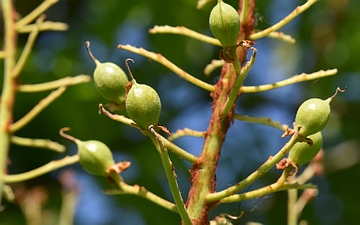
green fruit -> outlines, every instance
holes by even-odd
[[[330,104],[331,98],[324,100],[316,98],[313,98],[308,100],[301,104],[296,114],[295,123],[296,126],[301,126],[299,134],[305,137],[312,134],[316,133],[320,131],[325,127],[328,122],[330,115]]]
[[[90,50],[90,43],[86,41],[86,46],[89,54],[95,63],[96,67],[94,71],[94,80],[95,86],[98,92],[105,98],[119,105],[123,104],[125,100],[126,96],[126,86],[129,81],[124,71],[120,67],[113,63],[109,62],[102,63],[97,60],[92,54]]]
[[[212,10],[210,14],[209,21],[209,25],[212,32],[215,37],[219,40],[223,47],[228,47],[236,45],[240,28],[240,19],[237,11],[230,5],[225,3],[221,0],[219,0],[216,6]]]
[[[60,130],[60,135],[67,139],[68,139],[76,143],[78,147],[79,162],[85,170],[91,174],[96,175],[103,176],[107,176],[106,172],[109,167],[115,164],[111,150],[102,142],[96,140],[82,141],[63,132],[71,129],[66,127]]]
[[[78,146],[78,152],[80,159],[80,163],[85,170],[90,174],[102,176],[106,176],[106,170],[111,166],[115,164],[111,150],[103,143],[99,141],[94,140],[84,141],[77,140],[75,141]]]
[[[296,143],[290,151],[289,153],[289,157],[287,157],[293,161],[293,162],[299,166],[309,161],[314,158],[321,148],[322,146],[322,136],[321,132],[318,132],[307,137],[312,140],[312,143],[311,147],[308,143],[304,142],[300,142]]]
[[[128,94],[126,99],[125,106],[127,112],[130,118],[139,126],[144,130],[149,128],[149,126],[154,125],[156,126],[158,123],[161,111],[161,102],[159,97],[157,93],[154,89],[147,85],[143,84],[137,84],[134,79],[132,86]]]

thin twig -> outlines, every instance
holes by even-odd
[[[30,171],[23,173],[19,174],[7,175],[4,176],[4,182],[7,183],[13,183],[20,182],[34,178],[50,172],[58,169],[75,163],[79,161],[79,157],[78,155],[75,155],[71,156],[67,156],[63,158],[58,160],[54,160],[42,166]]]
[[[187,36],[200,41],[208,43],[213,45],[220,46],[221,46],[221,44],[218,39],[204,35],[195,31],[194,31],[182,26],[173,27],[166,25],[164,26],[153,26],[155,27],[151,29],[148,31],[152,34],[164,33],[177,34]]]
[[[197,161],[197,157],[187,152],[183,149],[179,147],[164,137],[159,134],[158,137],[159,137],[161,141],[165,143],[168,149],[180,157],[192,163],[196,162]],[[99,104],[99,108],[100,112],[104,113],[106,116],[113,120],[124,124],[129,126],[133,126],[135,123],[134,121],[122,115],[113,114],[108,111],[104,108],[102,104]],[[137,128],[139,127],[134,126]]]
[[[287,210],[288,208],[287,223],[289,225],[297,225],[298,223],[297,214],[295,205],[297,201],[298,195],[298,190],[296,189],[291,189],[287,190],[288,195],[288,199]]]
[[[4,184],[3,176],[4,177],[10,143],[10,137],[9,126],[12,121],[13,106],[15,101],[15,81],[12,77],[12,71],[15,65],[16,59],[16,52],[17,46],[16,42],[17,38],[17,34],[15,28],[15,10],[13,6],[12,0],[2,0],[0,1],[4,24],[4,40],[3,49],[5,50],[3,83],[0,105],[0,206],[1,204],[2,195],[2,191]]]
[[[269,33],[267,36],[267,37],[275,39],[278,39],[288,43],[294,44],[297,41],[289,35],[282,33],[284,32],[277,31],[276,31]]]
[[[241,191],[241,190],[249,185],[262,176],[269,170],[278,162],[283,158],[286,156],[286,155],[290,150],[298,141],[299,137],[298,136],[298,132],[296,131],[292,136],[291,138],[283,147],[277,154],[272,157],[268,157],[270,158],[264,163],[255,171],[246,178],[240,182],[222,191],[216,193],[210,194],[207,197],[207,202],[213,202],[218,201],[235,193]]]
[[[285,131],[290,127],[287,125],[279,123],[281,122],[276,121],[272,121],[270,118],[266,117],[253,117],[245,115],[235,114],[234,115],[234,119],[236,119],[242,121],[253,123],[263,124],[266,125],[279,129],[280,130]]]
[[[333,69],[329,70],[325,70],[327,71],[322,70],[309,74],[303,73],[298,75],[294,75],[293,77],[271,84],[267,84],[258,86],[243,86],[240,88],[240,92],[247,93],[256,93],[271,90],[282,87],[301,82],[308,81],[321,78],[324,77],[335,75],[338,71],[337,69]]]
[[[28,39],[24,48],[13,70],[12,75],[15,79],[16,78],[18,77],[26,62],[30,54],[32,48],[34,44],[36,39],[39,32],[39,28],[43,22],[45,18],[45,15],[43,15],[39,17],[36,22],[36,26],[34,28],[30,33],[28,37]]]
[[[270,33],[278,30],[294,19],[296,17],[306,10],[312,5],[318,1],[316,0],[308,0],[306,3],[300,6],[299,6],[294,10],[287,16],[279,22],[272,26],[264,30],[250,35],[249,38],[249,39],[254,40],[259,39],[270,34]]]
[[[152,52],[150,52],[142,48],[137,48],[130,45],[118,45],[118,49],[123,49],[143,56],[153,60],[163,65],[175,73],[180,77],[199,87],[211,92],[215,90],[214,86],[207,83],[196,78],[178,67],[163,56],[161,54],[157,54]]]
[[[160,206],[173,212],[178,213],[178,209],[177,209],[176,205],[160,197],[149,191],[144,187],[138,185],[134,185],[132,186],[127,184],[118,177],[120,176],[113,171],[112,171],[110,175],[117,185],[118,185],[119,189],[115,189],[105,190],[104,191],[105,194],[114,195],[120,195],[129,194],[138,196],[148,200]]]
[[[243,0],[243,3],[241,8],[240,19],[241,24],[245,24],[245,26],[248,22],[248,16],[250,4],[250,1],[248,0]]]
[[[276,183],[273,184],[269,185],[255,190],[240,194],[235,194],[220,200],[220,203],[227,203],[238,202],[246,200],[252,199],[271,194],[277,192],[292,189],[300,190],[309,189],[316,189],[317,187],[316,185],[310,184],[287,183],[286,183],[276,188],[274,188],[274,184],[276,187]]]
[[[69,26],[66,23],[49,21],[44,21],[39,28],[39,31],[63,31],[68,30]],[[21,27],[17,29],[18,33],[28,33],[32,31],[36,25],[37,24],[30,24]]]
[[[54,142],[48,139],[34,139],[21,137],[15,136],[11,136],[11,141],[12,143],[17,145],[22,146],[37,148],[43,148],[52,150],[57,152],[62,153],[66,150],[65,146],[60,144],[56,142]]]
[[[17,90],[21,92],[40,92],[44,91],[51,90],[64,86],[76,85],[82,83],[86,83],[91,81],[91,77],[87,75],[77,75],[79,76],[72,77],[68,77],[62,78],[58,80],[37,84],[20,85]]]
[[[149,131],[150,132],[146,132],[152,141],[159,153],[166,175],[172,195],[174,199],[176,205],[181,218],[184,225],[192,225],[192,223],[185,207],[185,206],[177,181],[175,171],[173,164],[170,159],[168,153],[165,143],[161,143],[163,142],[157,138],[159,137],[153,133]]]
[[[16,22],[16,29],[19,29],[24,26],[30,23],[36,19],[37,17],[43,13],[49,8],[57,2],[59,1],[57,0],[45,0],[45,1],[32,11],[20,20]]]
[[[200,137],[204,137],[205,133],[205,131],[198,131],[187,128],[185,128],[181,130],[180,129],[176,131],[177,132],[171,134],[168,138],[169,141],[172,141],[181,137],[186,136]]]
[[[253,53],[250,59],[242,69],[241,67],[238,58],[236,57],[236,53],[234,53],[233,59],[234,57],[235,61],[233,64],[236,74],[236,79],[233,87],[230,93],[227,101],[221,113],[221,115],[223,118],[227,115],[237,98],[239,88],[241,87],[246,76],[256,60],[256,55],[257,51],[254,47],[250,49],[254,52]]]
[[[221,59],[222,60],[212,60],[210,64],[207,65],[204,69],[204,73],[207,77],[208,76],[216,69],[223,66],[225,62]]]
[[[48,95],[48,96],[43,99],[32,109],[24,116],[16,122],[14,123],[10,126],[10,130],[12,133],[20,129],[26,125],[51,103],[63,93],[66,89],[66,87],[64,86],[62,86]]]

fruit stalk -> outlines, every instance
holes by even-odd
[[[168,155],[168,153],[164,143],[161,142],[155,135],[155,134],[147,131],[146,133],[151,139],[153,143],[158,151],[160,155],[161,159],[171,191],[173,197],[179,213],[181,217],[183,225],[192,225],[192,223],[186,210],[180,191],[178,184],[176,180],[176,176],[173,165]]]
[[[2,191],[4,184],[4,178],[7,159],[10,143],[10,137],[9,126],[12,122],[12,117],[13,107],[15,95],[15,89],[16,85],[15,80],[12,76],[12,71],[15,66],[16,52],[16,43],[17,35],[15,23],[16,13],[11,0],[1,0],[1,7],[3,16],[4,26],[4,49],[5,53],[4,64],[4,74],[2,91],[0,104],[0,206],[1,204],[2,195]]]

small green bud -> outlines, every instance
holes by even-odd
[[[125,107],[129,117],[138,125],[144,130],[149,128],[150,124],[155,126],[158,125],[159,118],[161,113],[161,103],[160,98],[156,91],[151,87],[147,85],[143,84],[138,84],[135,79],[134,79],[130,70],[128,64],[127,65],[130,74],[132,78],[132,85],[129,92],[128,91],[127,97],[125,103]],[[127,61],[133,59],[128,59]]]
[[[78,146],[78,152],[80,159],[80,163],[85,170],[90,174],[102,176],[106,176],[106,172],[109,167],[115,164],[111,150],[103,143],[99,141],[95,140],[83,141],[77,140],[76,143]]]
[[[216,6],[212,10],[210,14],[209,21],[209,25],[212,32],[215,37],[219,40],[223,47],[228,47],[236,45],[240,28],[240,19],[237,11],[230,5],[225,3],[221,0],[219,0]]]
[[[289,154],[289,159],[291,159],[295,164],[299,166],[309,161],[315,157],[321,148],[322,146],[322,136],[321,132],[317,132],[317,133],[307,136],[312,140],[312,144],[311,147],[308,143],[304,142],[300,142],[296,143],[290,151]]]
[[[113,63],[109,62],[102,63],[97,60],[92,54],[90,50],[90,42],[86,42],[86,47],[88,51],[90,57],[92,58],[96,65],[94,72],[94,80],[95,86],[98,92],[105,98],[119,105],[123,104],[125,100],[126,96],[126,86],[129,81],[124,71],[120,67]]]
[[[82,167],[89,173],[93,175],[103,176],[107,176],[106,172],[109,167],[115,164],[111,150],[102,142],[96,140],[82,141],[64,133],[64,131],[68,131],[70,128],[64,128],[60,130],[60,135],[72,141],[73,141],[77,144],[78,148],[79,161]]]
[[[320,131],[327,125],[330,115],[330,108],[329,101],[316,98],[311,98],[302,103],[298,109],[295,120],[295,125],[301,125],[300,129],[299,134],[305,137],[312,134],[316,133]]]
[[[341,90],[338,86],[335,93],[332,96],[325,100],[314,98],[309,99],[300,105],[297,111],[295,119],[295,126],[301,126],[299,134],[305,137],[312,134],[316,133],[324,129],[328,122],[329,121],[331,109],[330,108],[330,103],[335,96],[336,96],[338,92],[345,92],[346,88]]]
[[[125,104],[126,110],[130,118],[136,122],[142,129],[147,129],[151,125],[157,125],[158,123],[161,111],[161,102],[159,97],[157,93],[154,89],[147,85],[134,83],[131,88],[128,94]]]

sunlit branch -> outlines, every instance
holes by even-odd
[[[210,37],[194,31],[182,26],[173,27],[166,25],[164,26],[153,26],[155,27],[151,29],[148,31],[152,34],[164,33],[177,34],[187,36],[200,41],[208,43],[213,45],[220,46],[221,46],[220,42],[216,38]]]
[[[199,87],[212,92],[213,91],[215,90],[214,86],[200,80],[189,74],[168,60],[163,56],[161,54],[157,54],[152,52],[150,52],[142,48],[137,48],[130,45],[118,45],[118,49],[123,49],[143,56],[153,60],[163,65],[175,73],[180,77]]]
[[[325,77],[334,75],[339,71],[336,69],[333,69],[329,70],[325,70],[327,71],[322,70],[309,74],[303,73],[298,75],[294,75],[293,77],[271,84],[267,84],[258,86],[243,86],[240,88],[240,92],[247,93],[254,93],[266,91],[271,90],[282,87],[297,83],[302,82],[308,81]]]
[[[168,140],[172,141],[181,137],[186,136],[200,137],[204,137],[205,133],[204,131],[200,131],[192,130],[188,128],[185,128],[181,130],[180,129],[176,131],[177,132],[170,134],[172,135],[168,137]]]
[[[40,92],[44,91],[51,90],[64,86],[76,85],[82,83],[86,83],[91,81],[91,77],[87,75],[77,75],[79,76],[72,77],[68,77],[62,78],[58,80],[42,83],[38,84],[34,84],[20,85],[17,90],[21,92]]]
[[[291,21],[296,17],[306,10],[312,5],[318,1],[316,0],[308,0],[306,3],[300,6],[299,6],[294,10],[287,16],[279,22],[276,24],[262,31],[260,31],[256,33],[251,34],[248,38],[252,40],[260,39],[261,38],[270,34],[271,32],[276,31],[284,26]]]
[[[66,89],[66,87],[62,86],[48,95],[48,96],[43,99],[32,109],[24,116],[16,122],[14,123],[10,126],[10,130],[12,133],[20,129],[26,125],[51,103],[61,95]]]
[[[55,151],[60,153],[64,152],[66,148],[62,145],[56,142],[46,139],[34,139],[21,137],[15,136],[11,136],[11,141],[12,143],[17,145],[22,146],[37,148],[43,148]]]
[[[63,31],[68,30],[69,26],[67,24],[60,22],[44,21],[39,28],[39,31]],[[32,31],[35,28],[36,24],[28,24],[17,29],[18,32],[21,33],[28,33]]]
[[[263,124],[266,125],[279,129],[279,130],[286,131],[289,126],[281,123],[277,121],[272,121],[271,118],[267,117],[253,117],[245,115],[235,114],[234,115],[234,119],[236,119],[242,121],[253,123]]]
[[[54,160],[42,166],[30,171],[24,173],[11,175],[5,175],[4,178],[4,182],[7,183],[14,183],[23,181],[31,179],[42,175],[58,169],[75,163],[79,161],[79,157],[78,155],[75,155],[71,156],[67,156],[63,158],[58,160]]]
[[[16,77],[18,77],[26,62],[29,56],[31,51],[39,32],[39,28],[43,22],[45,18],[44,14],[43,16],[40,16],[37,20],[33,30],[30,33],[28,37],[28,39],[20,57],[17,62],[12,72],[12,76],[15,78]]]
[[[33,21],[44,12],[58,1],[59,0],[45,0],[45,1],[41,3],[38,7],[33,10],[23,18],[16,22],[16,29],[18,29],[32,22]]]

